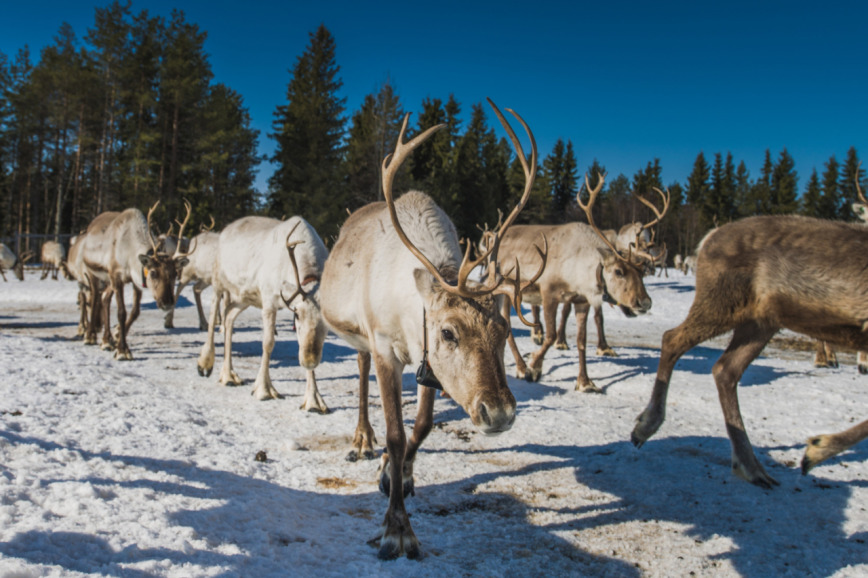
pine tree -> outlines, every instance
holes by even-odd
[[[861,184],[864,178],[865,172],[860,166],[860,162],[855,147],[849,147],[846,158],[840,169],[840,187],[843,204],[842,210],[847,217],[841,216],[846,220],[853,220],[856,218],[851,208],[852,204],[858,200],[856,185],[857,180]]]
[[[766,149],[760,176],[752,187],[748,205],[749,205],[749,212],[744,216],[755,215],[762,215],[773,214],[774,210],[774,200],[772,196],[772,176],[775,166],[771,159],[770,150]]]
[[[387,80],[376,95],[367,95],[360,109],[353,115],[348,135],[344,165],[348,194],[354,208],[373,201],[382,200],[381,170],[382,160],[395,148],[404,114],[400,102],[391,85]],[[395,180],[395,191],[404,191],[407,187],[406,166],[402,166]]]
[[[839,165],[834,155],[825,163],[825,169],[822,176],[822,193],[820,201],[820,215],[824,218],[835,219],[850,218],[849,207],[845,216],[842,210],[842,206],[841,193],[839,183]]]
[[[822,191],[819,177],[815,168],[813,169],[805,190],[802,196],[800,214],[811,217],[821,217],[821,207]]]
[[[577,190],[577,178],[576,174],[577,164],[571,141],[565,144],[562,139],[558,139],[553,148],[552,153],[543,160],[543,171],[551,188],[551,204],[549,221],[555,223],[566,222],[568,213],[567,209],[574,201]]]
[[[735,173],[734,181],[735,185],[734,192],[734,205],[736,213],[736,218],[740,218],[751,214],[749,205],[750,199],[750,193],[752,185],[750,181],[750,175],[744,161],[740,161]]]
[[[708,213],[706,208],[710,187],[709,183],[710,171],[703,152],[700,152],[695,160],[691,174],[688,176],[686,193],[687,203],[692,207],[691,216],[696,220],[690,223],[693,229],[687,237],[691,240],[699,235],[699,229],[705,230],[713,226],[713,215]]]
[[[344,132],[344,99],[336,96],[343,83],[338,77],[339,69],[335,59],[336,43],[329,31],[322,24],[310,37],[310,45],[297,60],[287,90],[287,104],[277,107],[272,125],[275,132],[269,135],[277,141],[276,151],[271,159],[277,168],[269,181],[269,195],[268,208],[271,214],[277,216],[301,215],[309,221],[325,240],[337,233],[340,223],[345,219],[346,198],[339,179],[343,151],[341,145]]]
[[[796,212],[798,208],[797,186],[798,178],[795,168],[795,164],[785,147],[780,153],[778,161],[775,165],[772,174],[770,192],[774,203],[772,211],[772,214],[791,214]]]

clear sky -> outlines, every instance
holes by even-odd
[[[743,160],[755,179],[767,148],[775,158],[785,146],[795,160],[802,192],[813,167],[819,171],[832,154],[842,161],[851,145],[868,158],[868,2],[661,1],[651,2],[454,1],[418,2],[350,1],[277,2],[133,0],[132,11],[169,16],[173,7],[184,11],[188,20],[208,32],[206,44],[215,79],[242,94],[260,136],[261,153],[272,154],[275,144],[268,137],[275,108],[284,102],[291,69],[309,42],[309,34],[323,23],[334,36],[348,116],[387,79],[393,83],[406,110],[417,114],[425,97],[446,99],[452,93],[462,105],[462,120],[469,120],[471,105],[490,97],[501,107],[512,107],[527,120],[537,139],[542,159],[559,138],[573,142],[581,172],[597,157],[612,178],[622,172],[629,177],[656,157],[662,162],[664,184],[686,180],[697,154],[732,153],[736,163]],[[94,23],[94,7],[109,4],[64,0],[3,0],[0,4],[0,51],[11,57],[26,44],[34,55],[52,40],[63,21],[69,22],[80,39]],[[257,183],[263,191],[272,167],[263,163]]]

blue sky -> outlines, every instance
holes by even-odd
[[[851,145],[868,158],[868,2],[546,2],[406,2],[360,1],[274,2],[133,0],[132,11],[168,16],[175,6],[209,35],[206,44],[215,78],[242,94],[260,136],[260,151],[269,155],[275,146],[268,135],[276,105],[283,104],[292,66],[309,43],[309,36],[322,22],[334,36],[348,116],[387,79],[394,84],[406,111],[417,113],[425,96],[446,99],[452,93],[462,105],[462,120],[469,120],[471,105],[490,97],[501,107],[515,108],[532,127],[543,158],[559,138],[573,142],[581,172],[597,157],[612,178],[620,173],[631,176],[656,157],[662,162],[664,184],[685,181],[700,150],[711,163],[715,152],[732,153],[736,162],[743,160],[755,179],[767,148],[776,157],[785,146],[795,160],[802,191],[813,168],[821,171],[832,154],[841,161]],[[81,39],[94,22],[94,7],[109,4],[62,0],[3,0],[0,27],[0,50],[11,57],[26,44],[36,56],[66,20]],[[272,169],[263,163],[257,183],[262,188]]]

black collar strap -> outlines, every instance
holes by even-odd
[[[443,388],[439,381],[434,374],[432,369],[427,359],[428,352],[427,333],[427,325],[425,309],[423,307],[423,358],[416,372],[416,380],[418,385],[420,385],[443,391]]]
[[[618,305],[618,303],[609,293],[605,281],[603,277],[603,265],[599,263],[596,273],[598,288],[602,293],[602,298],[603,302],[608,303],[612,305]]]

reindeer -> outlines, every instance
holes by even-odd
[[[0,243],[0,275],[6,283],[8,281],[5,275],[5,270],[11,270],[19,281],[24,281],[24,266],[33,256],[32,251],[25,251],[20,257],[5,244]]]
[[[729,345],[712,369],[732,448],[732,469],[735,474],[766,489],[778,483],[766,473],[754,454],[739,410],[737,384],[747,366],[756,358],[778,329],[785,328],[822,340],[863,350],[868,349],[868,273],[858,259],[842,259],[841,255],[861,255],[868,252],[868,232],[863,225],[834,222],[797,216],[766,216],[748,218],[724,225],[710,232],[700,244],[697,260],[695,297],[686,319],[677,327],[664,333],[656,379],[648,406],[638,418],[631,437],[634,445],[641,447],[659,428],[664,421],[666,399],[672,371],[678,359],[696,345],[731,330],[733,334]],[[802,462],[803,473],[868,436],[867,421],[844,432],[810,437]]]
[[[618,230],[607,229],[601,232],[619,252],[628,254],[639,264],[643,266],[643,273],[650,274],[661,262],[665,264],[666,247],[657,247],[654,241],[652,227],[659,223],[668,210],[670,202],[668,191],[666,195],[661,194],[663,202],[663,210],[659,210],[652,204],[641,196],[636,197],[654,212],[656,218],[648,223],[636,222],[626,224]],[[610,347],[605,336],[602,303],[593,307],[598,342],[596,355],[607,357],[617,357],[617,353]],[[572,305],[568,302],[562,304],[555,345],[556,349],[565,350],[569,348],[566,341],[566,328]],[[534,344],[542,345],[544,338],[543,326],[539,321],[539,305],[531,305],[534,325],[531,334]]]
[[[269,371],[270,360],[275,341],[275,322],[278,309],[284,304],[296,315],[300,363],[307,371],[306,395],[301,410],[327,413],[328,409],[317,388],[314,370],[320,362],[327,331],[320,310],[319,284],[328,251],[316,231],[301,217],[293,217],[286,221],[252,216],[238,219],[226,227],[219,235],[212,279],[214,293],[208,327],[208,334],[198,359],[198,371],[201,376],[210,376],[215,360],[214,335],[221,298],[225,299],[223,319],[224,341],[224,358],[218,383],[225,385],[242,385],[242,380],[233,370],[231,348],[234,321],[241,312],[251,306],[262,309],[262,358],[252,393],[259,400],[282,398],[272,384]],[[283,295],[284,289],[292,292],[288,298]]]
[[[176,303],[182,291],[189,283],[193,282],[193,292],[199,318],[199,329],[206,332],[208,328],[208,319],[204,313],[201,300],[201,294],[211,283],[216,258],[219,239],[219,234],[213,232],[215,223],[212,215],[210,227],[202,226],[198,235],[188,242],[188,246],[195,246],[195,251],[189,255],[188,262],[181,270],[175,296]],[[173,328],[174,307],[165,313],[164,328]],[[176,239],[171,245],[177,248],[177,238],[167,236],[167,239]],[[166,239],[164,246],[168,247],[170,242]]]
[[[838,364],[837,356],[834,348],[828,343],[821,340],[817,340],[815,349],[814,366],[820,368],[828,367],[837,368]],[[856,189],[859,200],[851,204],[851,208],[856,215],[864,224],[868,224],[868,201],[862,191],[857,177],[855,180]],[[857,352],[857,368],[860,374],[864,375],[868,374],[868,353],[861,350]]]
[[[148,212],[147,221],[140,210],[133,208],[120,212],[106,212],[99,215],[88,225],[81,249],[85,271],[90,280],[91,301],[90,305],[92,318],[85,336],[85,344],[96,344],[97,310],[97,300],[101,298],[103,327],[102,349],[115,348],[115,360],[132,360],[126,337],[132,324],[139,315],[142,288],[149,288],[159,308],[165,311],[174,305],[174,295],[173,291],[178,269],[186,264],[188,255],[178,252],[172,255],[159,251],[150,231],[151,216],[158,205],[158,200]],[[109,319],[111,299],[114,294],[117,301],[118,336],[116,346],[112,337]],[[131,282],[134,294],[133,306],[128,318],[124,302],[124,285]],[[191,208],[187,202],[187,214],[184,224],[189,220]],[[106,289],[100,291],[100,282],[105,283]]]
[[[683,262],[684,260],[681,254],[676,254],[673,258],[673,268],[678,271],[682,271],[683,273]]]
[[[40,279],[45,280],[50,273],[53,280],[57,280],[58,271],[63,271],[63,264],[66,259],[66,251],[61,243],[54,241],[47,241],[42,244],[41,252],[42,274]]]
[[[546,269],[538,281],[521,294],[530,305],[542,305],[546,335],[541,347],[532,357],[528,368],[510,333],[509,341],[515,360],[518,377],[530,381],[538,380],[542,372],[543,357],[556,339],[555,324],[558,304],[569,303],[574,307],[578,331],[577,344],[579,359],[579,371],[575,390],[587,392],[601,392],[588,377],[586,363],[586,323],[589,309],[607,302],[617,306],[630,317],[649,311],[652,303],[644,287],[642,265],[633,261],[631,255],[625,255],[596,227],[591,211],[605,180],[600,174],[598,187],[591,189],[586,176],[590,197],[586,205],[577,194],[578,204],[588,216],[589,224],[575,222],[556,226],[528,225],[513,227],[503,239],[501,249],[505,262],[515,259],[525,267],[532,258],[528,249],[531,240],[543,232],[552,245]]]
[[[381,491],[390,497],[377,554],[384,559],[420,556],[420,548],[405,508],[404,498],[414,492],[413,469],[416,453],[433,426],[434,385],[441,388],[466,410],[475,426],[489,436],[509,430],[515,418],[516,401],[508,387],[503,360],[505,342],[509,331],[507,321],[501,316],[499,300],[520,295],[518,280],[512,292],[502,284],[503,279],[496,270],[497,250],[501,238],[526,203],[536,171],[537,149],[531,132],[521,118],[510,110],[530,135],[532,149],[530,165],[509,123],[489,99],[491,106],[511,138],[525,172],[526,190],[496,236],[491,248],[476,260],[470,260],[470,242],[462,259],[455,227],[444,213],[426,194],[413,190],[394,200],[391,188],[395,174],[411,152],[444,125],[431,127],[408,142],[404,141],[409,115],[405,116],[394,153],[382,162],[384,202],[372,203],[357,210],[345,222],[323,272],[321,296],[325,320],[336,333],[358,350],[360,385],[360,413],[350,459],[373,456],[374,435],[368,419],[368,381],[372,357],[386,420],[387,440],[379,471]],[[405,436],[402,414],[402,369],[408,364],[419,364],[417,382],[431,386],[420,388],[416,421],[408,443]],[[489,278],[485,285],[469,280],[472,269],[490,257]]]

